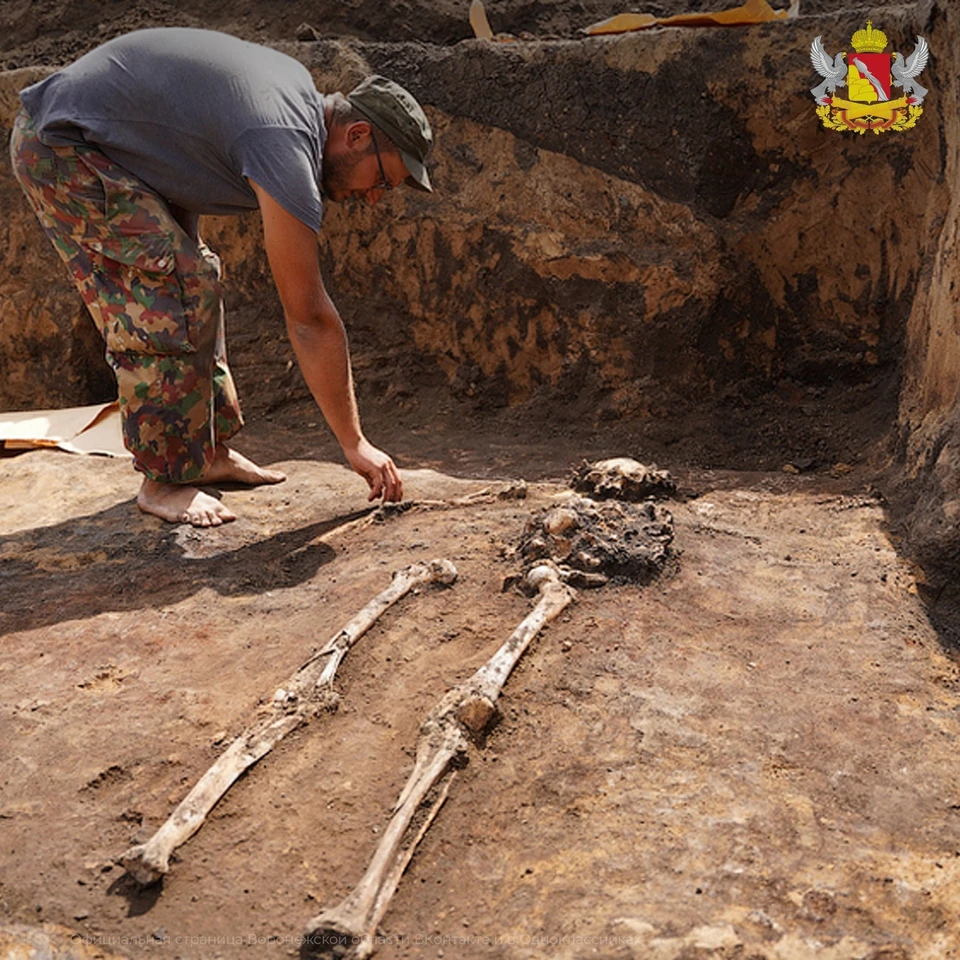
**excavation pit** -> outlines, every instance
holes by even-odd
[[[423,101],[437,134],[432,197],[396,190],[373,208],[327,207],[319,248],[325,281],[347,324],[366,433],[398,458],[410,508],[385,508],[368,524],[364,484],[346,469],[297,370],[264,258],[259,216],[205,220],[204,237],[225,261],[229,352],[248,420],[237,447],[290,475],[278,488],[220,491],[241,519],[219,531],[180,532],[135,510],[137,479],[124,462],[7,449],[0,460],[0,670],[5,682],[0,838],[5,846],[0,943],[144,957],[166,952],[191,960],[296,951],[309,918],[349,895],[376,849],[413,762],[420,724],[440,696],[482,666],[536,602],[500,586],[521,559],[574,565],[586,529],[610,583],[586,590],[536,637],[502,690],[499,723],[477,739],[369,945],[385,960],[422,956],[527,958],[544,943],[557,955],[793,958],[952,957],[960,898],[954,769],[960,698],[957,664],[958,356],[954,300],[958,110],[953,71],[960,13],[947,3],[844,7],[804,0],[800,18],[753,27],[585,37],[580,28],[626,8],[611,2],[486,5],[493,26],[511,42],[472,40],[464,4],[235,5],[41,2],[0,9],[0,114],[9,130],[19,89],[116,32],[158,24],[216,27],[279,46],[309,67],[322,89],[346,89],[369,71],[394,76]],[[4,156],[0,170],[0,410],[26,410],[108,401],[113,388],[98,339],[56,255],[27,209]],[[341,708],[307,722],[239,778],[154,891],[114,897],[118,853],[146,842],[272,693],[401,567],[443,556],[457,563],[457,584],[400,599],[345,660],[336,685]],[[810,41],[842,51],[869,15],[904,53],[923,35],[933,54],[923,82],[932,90],[915,130],[859,137],[825,130],[814,112]],[[669,466],[682,498],[646,503],[659,489],[593,486],[585,520],[564,528],[571,465],[624,452]],[[615,512],[626,527],[653,531],[649,567],[607,535]],[[682,12],[678,0],[647,4],[659,16]],[[515,552],[517,533],[533,515],[525,552]],[[696,0],[682,10],[734,5]]]

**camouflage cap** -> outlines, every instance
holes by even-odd
[[[382,76],[374,75],[367,78],[348,94],[347,98],[354,107],[387,135],[396,147],[410,175],[406,182],[427,191],[433,190],[424,164],[433,146],[433,135],[428,121],[422,109],[414,97],[400,85]]]

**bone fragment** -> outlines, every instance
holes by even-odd
[[[527,574],[527,583],[540,591],[539,603],[488,661],[463,683],[448,692],[433,709],[421,726],[414,769],[397,801],[394,814],[363,878],[343,902],[318,914],[308,925],[304,935],[309,956],[326,960],[369,957],[374,951],[374,934],[413,851],[445,797],[445,790],[433,804],[424,825],[405,847],[403,842],[417,809],[446,772],[452,760],[465,755],[470,740],[483,731],[496,711],[496,701],[511,672],[539,630],[561,613],[575,597],[575,591],[562,582],[553,564],[540,564]]]
[[[528,491],[526,481],[522,480],[509,482],[497,489],[489,486],[467,495],[440,500],[432,499],[422,499],[406,500],[399,503],[383,503],[363,520],[368,523],[382,522],[383,520],[415,509],[452,508],[493,503],[497,501],[526,499]]]
[[[597,499],[609,499],[643,501],[650,497],[664,498],[673,496],[677,490],[677,483],[667,470],[658,470],[655,464],[647,466],[631,458],[619,457],[591,463],[584,461],[575,469],[571,478],[571,487],[582,493],[588,493]]]
[[[319,650],[282,684],[256,720],[227,748],[182,801],[159,830],[144,844],[133,846],[121,855],[119,862],[142,886],[154,883],[169,871],[169,855],[201,827],[210,811],[241,774],[267,753],[284,737],[308,718],[324,710],[335,709],[338,698],[332,687],[339,665],[349,650],[387,609],[418,585],[434,582],[450,585],[457,577],[456,567],[448,560],[434,560],[427,564],[411,564],[395,573],[390,585],[374,598]]]

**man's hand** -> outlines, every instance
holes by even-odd
[[[387,502],[399,502],[402,498],[402,482],[398,470],[390,456],[375,447],[363,438],[355,448],[344,448],[344,452],[353,469],[366,480],[371,490],[368,500],[373,500],[380,497]]]

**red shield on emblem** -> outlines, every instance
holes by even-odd
[[[851,52],[846,55],[847,64],[857,70],[860,76],[865,80],[869,81],[879,95],[879,91],[883,90],[883,96],[878,99],[890,99],[892,78],[890,69],[891,55],[883,53],[861,53]],[[860,99],[855,96],[851,99]]]

